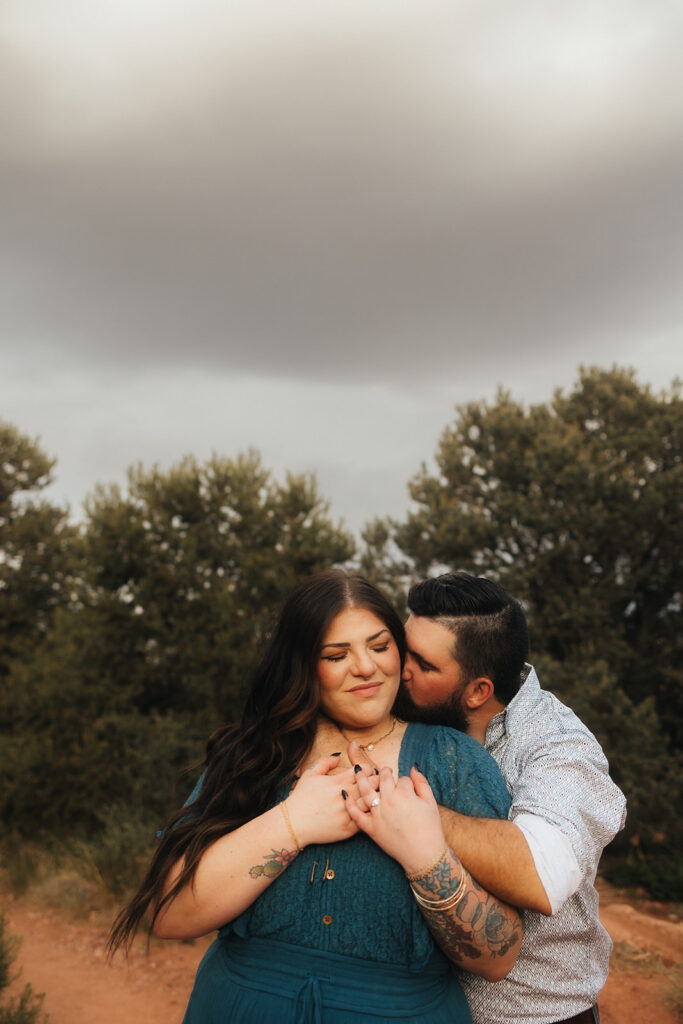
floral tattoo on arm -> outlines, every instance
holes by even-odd
[[[522,940],[521,920],[517,911],[487,892],[467,873],[462,865],[453,863],[453,856],[449,851],[429,874],[410,883],[426,922],[439,945],[449,958],[459,963],[465,960],[476,960],[483,956],[502,957]],[[422,900],[429,902],[449,901],[448,908],[426,907]],[[458,890],[463,894],[459,898],[455,895]]]
[[[270,879],[277,877],[297,856],[298,850],[289,851],[284,848],[280,850],[272,849],[270,854],[264,855],[264,863],[253,865],[249,870],[249,876],[253,878],[266,877]]]

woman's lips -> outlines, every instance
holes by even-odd
[[[371,696],[383,685],[381,681],[372,683],[362,684],[351,689],[349,692],[361,696]]]

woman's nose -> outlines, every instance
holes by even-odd
[[[353,673],[365,678],[371,676],[374,672],[376,667],[375,662],[367,650],[361,650],[356,652],[353,659],[352,668]]]

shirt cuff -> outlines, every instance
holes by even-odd
[[[514,818],[514,824],[518,826],[524,835],[532,855],[537,873],[547,895],[552,914],[556,914],[567,900],[578,888],[582,880],[582,876],[576,856],[568,839],[561,830],[541,817],[528,813],[521,813]]]

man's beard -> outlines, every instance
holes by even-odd
[[[404,682],[401,682],[392,711],[394,715],[405,721],[411,721],[434,725],[441,725],[456,729],[462,732],[467,732],[468,720],[461,703],[461,698],[464,687],[458,687],[446,700],[439,703],[426,706],[417,706],[410,695]]]

